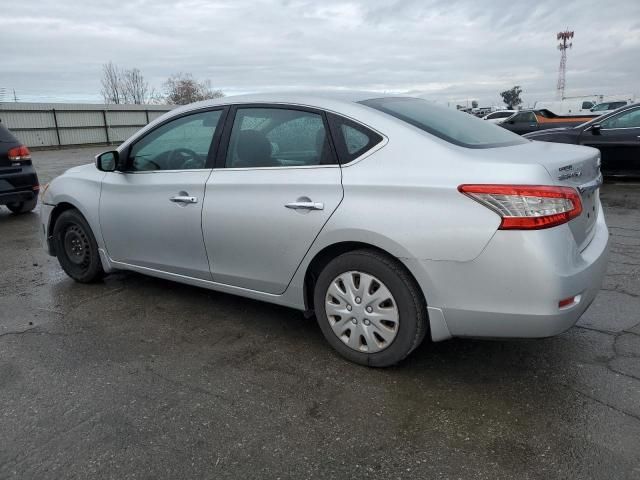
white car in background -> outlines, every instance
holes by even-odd
[[[493,112],[489,114],[481,118],[495,124],[500,123],[510,117],[518,111],[515,110],[498,110],[500,111]]]

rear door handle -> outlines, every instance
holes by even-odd
[[[192,204],[197,203],[198,201],[197,197],[193,196],[180,195],[172,197],[168,200],[175,203]]]
[[[298,202],[293,202],[285,204],[286,208],[297,210],[324,210],[324,204],[320,202],[304,201]]]

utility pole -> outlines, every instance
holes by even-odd
[[[19,100],[16,95],[16,92],[14,88],[13,90],[13,100],[14,102],[18,102]]]
[[[561,52],[561,57],[558,75],[557,88],[557,96],[560,101],[564,98],[566,80],[566,70],[567,50],[572,48],[572,42],[568,42],[574,37],[574,31],[571,31],[567,30],[557,33],[557,38],[560,42],[557,47]]]

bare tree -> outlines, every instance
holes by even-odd
[[[223,97],[224,93],[220,90],[212,90],[210,80],[198,82],[191,74],[182,72],[172,75],[164,84],[164,88],[166,95],[165,101],[170,104],[175,104],[182,105],[208,99]]]
[[[139,104],[143,104],[148,103],[154,92],[144,78],[140,70],[134,67],[133,69],[122,72],[120,86],[122,94],[126,103]]]
[[[152,87],[151,88],[138,68],[123,70],[110,61],[109,63],[103,65],[102,90],[101,92],[105,103],[116,104],[138,104],[159,103],[161,98]]]
[[[121,71],[111,60],[109,62],[103,65],[103,75],[101,80],[102,88],[101,93],[106,104],[118,104],[123,103],[123,98],[121,88]]]

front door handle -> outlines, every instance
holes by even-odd
[[[185,195],[179,195],[177,196],[171,197],[169,200],[174,203],[191,204],[197,203],[198,201],[197,197]]]
[[[296,201],[298,202],[293,202],[285,204],[286,208],[297,210],[324,210],[324,204],[320,202],[306,201]]]

